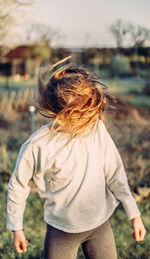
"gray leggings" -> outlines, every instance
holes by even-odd
[[[109,220],[107,220],[107,221],[98,227],[93,229],[89,231],[78,233],[70,233],[64,232],[53,227],[47,224],[47,230],[45,238],[44,247],[44,259],[74,259],[76,258],[79,246],[82,245],[82,248],[86,259],[117,259],[117,254],[115,241],[111,226]]]

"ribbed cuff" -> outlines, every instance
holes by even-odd
[[[139,213],[134,214],[129,217],[128,216],[128,220],[131,220],[136,217],[141,215],[140,211]]]
[[[12,224],[7,224],[7,229],[12,231],[23,230],[23,228],[22,224],[18,224],[18,225],[13,224],[11,225]]]
[[[123,204],[123,206],[127,215],[128,220],[130,220],[136,217],[141,215],[141,213],[135,201],[133,199],[133,202],[129,203],[127,207],[127,204]]]
[[[12,230],[12,232],[18,231],[20,230]],[[24,231],[24,229],[19,229],[22,230]]]

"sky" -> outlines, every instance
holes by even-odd
[[[115,42],[109,31],[109,26],[113,23],[118,19],[135,24],[143,26],[150,29],[150,0],[82,0],[36,0],[33,6],[28,8],[30,8],[30,11],[28,14],[30,20],[48,25],[54,30],[59,31],[62,36],[60,39],[57,39],[54,44],[58,45],[62,45],[68,47],[108,47],[115,46]]]

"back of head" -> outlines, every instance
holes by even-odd
[[[51,67],[47,66],[39,70],[38,79],[38,93],[37,104],[36,106],[40,113],[44,116],[55,119],[52,128],[55,132],[60,131],[65,134],[65,133],[69,134],[70,139],[77,134],[83,133],[87,127],[92,130],[98,118],[100,120],[106,104],[107,97],[110,98],[112,97],[104,93],[104,90],[106,87],[99,79],[84,68],[71,63],[64,65],[62,65],[70,56],[58,62]],[[45,83],[45,79],[49,72],[61,64],[62,66],[53,72],[49,77],[48,82]]]

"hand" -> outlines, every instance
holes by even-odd
[[[13,243],[15,248],[18,253],[22,253],[27,251],[27,248],[28,242],[25,237],[24,232],[23,230],[17,230],[13,232],[14,236],[13,234]]]
[[[135,238],[136,241],[143,241],[144,237],[146,233],[146,232],[145,228],[143,224],[140,216],[138,216],[136,217],[130,220],[132,220],[132,225],[134,229],[134,231],[132,231],[132,235],[134,239]]]

